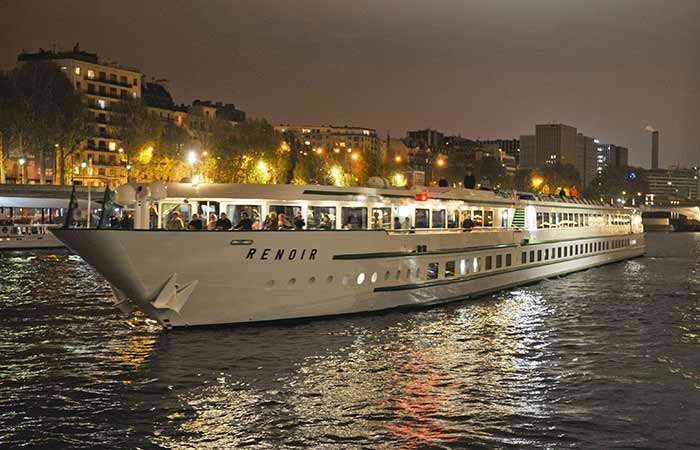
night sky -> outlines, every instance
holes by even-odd
[[[426,1],[422,0],[288,1],[179,0],[117,1],[0,0],[0,69],[13,68],[19,50],[58,47],[70,48],[75,44],[125,65],[136,67],[149,76],[169,79],[176,102],[189,102],[197,98],[234,103],[253,117],[265,117],[273,123],[357,125],[376,128],[381,135],[403,136],[408,129],[431,127],[472,138],[508,138],[534,132],[534,123],[563,122],[603,141],[629,147],[631,164],[650,166],[650,135],[642,129],[649,124],[661,131],[661,166],[700,164],[700,0],[552,0]]]

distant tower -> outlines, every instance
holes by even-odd
[[[656,130],[652,132],[652,169],[659,169],[659,132],[660,131]]]

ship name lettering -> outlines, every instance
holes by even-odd
[[[279,261],[285,259],[292,261],[295,260],[316,260],[317,249],[303,249],[299,250],[294,248],[288,250],[283,248],[277,249],[265,248],[260,252],[255,248],[250,248],[247,253],[245,259],[256,259],[256,254],[258,259],[263,260],[270,260]]]

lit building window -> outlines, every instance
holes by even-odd
[[[81,71],[81,68],[79,67],[75,67],[74,70],[75,75],[80,75]]]
[[[114,142],[109,142],[109,148],[111,151],[115,151],[116,149],[116,143]]]
[[[104,99],[100,99],[97,101],[99,109],[105,109],[106,107],[106,101]]]
[[[95,77],[95,72],[92,70],[88,70],[87,75],[89,79],[94,79]]]

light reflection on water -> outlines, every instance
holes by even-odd
[[[315,448],[544,447],[548,446],[689,448],[699,441],[695,412],[700,405],[700,303],[698,299],[700,240],[696,235],[649,235],[650,256],[543,282],[477,300],[412,312],[400,312],[258,327],[224,327],[165,332],[134,316],[127,325],[112,311],[109,288],[78,257],[61,253],[0,254],[0,444],[56,447],[273,448],[311,446]]]

